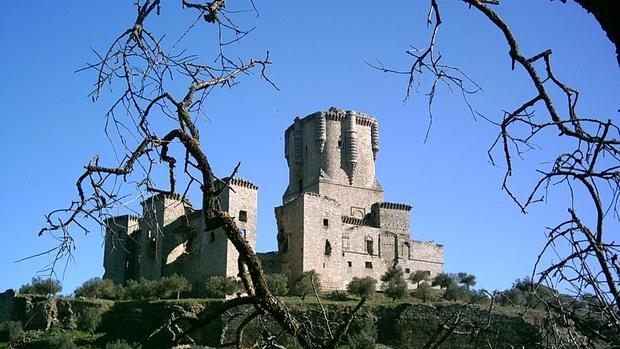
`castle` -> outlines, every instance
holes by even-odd
[[[420,270],[427,271],[432,277],[444,271],[443,245],[413,240],[410,236],[410,204],[384,202],[382,188],[375,176],[375,163],[379,150],[379,135],[377,120],[365,114],[333,108],[326,112],[318,112],[296,120],[285,132],[284,150],[289,169],[289,184],[283,196],[283,205],[276,208],[278,251],[258,254],[267,272],[287,274],[292,281],[305,271],[314,270],[320,275],[325,290],[343,290],[352,278],[370,276],[378,280],[388,267],[397,262],[407,274]],[[159,194],[143,201],[143,216],[120,216],[107,219],[104,262],[105,272],[104,277],[119,283],[138,278],[155,279],[176,273],[185,277],[194,285],[199,285],[212,275],[237,276],[237,252],[221,230],[205,231],[201,210],[194,209],[188,201],[175,194]],[[256,241],[257,186],[245,180],[234,178],[220,195],[221,205],[236,221],[249,244],[254,248]]]

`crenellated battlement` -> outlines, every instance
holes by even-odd
[[[381,208],[399,210],[410,211],[412,208],[412,206],[407,204],[400,203],[386,202],[381,202],[376,204],[379,206],[377,207]]]

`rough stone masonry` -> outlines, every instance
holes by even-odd
[[[318,112],[295,120],[285,132],[284,150],[289,169],[289,184],[283,196],[283,205],[275,208],[278,230],[278,251],[258,254],[268,273],[285,273],[291,281],[299,277],[304,271],[315,270],[320,276],[325,290],[343,290],[353,277],[371,276],[378,280],[388,267],[396,263],[408,274],[419,270],[426,271],[433,277],[444,270],[443,245],[411,239],[410,204],[384,202],[384,192],[375,175],[375,160],[380,149],[378,123],[376,119],[362,113],[332,108],[325,112]],[[128,279],[156,279],[176,273],[185,277],[196,287],[212,275],[237,276],[237,252],[221,230],[204,231],[201,209],[194,209],[189,201],[176,194],[158,194],[144,201],[142,217],[132,216],[118,216],[107,220],[104,262],[105,277],[124,284]],[[246,180],[234,178],[221,194],[222,208],[234,217],[251,246],[255,248],[257,220],[257,186]]]

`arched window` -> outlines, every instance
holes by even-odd
[[[331,244],[330,244],[329,240],[327,240],[325,241],[325,245],[324,252],[325,256],[331,256],[332,250]]]
[[[368,236],[365,238],[366,248],[366,252],[371,255],[372,255],[374,251],[373,246],[373,241],[372,237]]]

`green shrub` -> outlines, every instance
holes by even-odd
[[[432,282],[431,286],[440,286],[440,289],[446,289],[450,286],[454,284],[455,282],[454,280],[455,276],[450,274],[445,273],[441,273],[437,275],[436,275]]]
[[[354,277],[349,283],[347,287],[347,291],[352,294],[356,295],[363,299],[367,299],[372,297],[376,291],[376,285],[377,281],[371,277],[366,277],[362,278]]]
[[[315,288],[319,295],[321,291],[321,284],[319,276],[314,270],[310,270],[303,273],[301,277],[297,279],[290,291],[290,294],[296,296],[301,297],[302,301],[304,300],[307,295],[314,293]]]
[[[192,287],[188,280],[183,277],[176,274],[172,274],[174,275],[164,277],[160,279],[159,284],[159,296],[162,298],[170,298],[173,294],[178,300],[182,292],[190,292]]]
[[[116,341],[111,343],[107,343],[105,347],[105,349],[131,349],[133,348],[132,345],[128,344],[125,340],[120,339]]]
[[[443,297],[445,299],[451,301],[459,301],[457,300],[465,301],[469,300],[469,293],[466,287],[462,286],[459,286],[455,284],[451,284],[453,285],[448,286],[445,291]]]
[[[7,337],[9,342],[13,342],[22,338],[24,335],[23,325],[22,325],[21,321],[7,321],[0,324],[0,332],[6,332]]]
[[[54,349],[78,349],[78,345],[74,344],[71,338],[68,334],[60,334],[50,339],[49,340],[49,348]]]
[[[421,299],[424,303],[435,300],[437,297],[437,290],[433,289],[429,283],[427,282],[423,282],[419,283],[417,288],[412,292],[412,296],[416,298]]]
[[[431,272],[427,271],[418,270],[411,274],[409,278],[410,281],[415,284],[419,287],[420,283],[424,281],[427,281],[430,277],[430,273]]]
[[[29,294],[50,296],[54,295],[58,293],[63,289],[59,281],[51,278],[43,278],[38,276],[32,278],[31,283],[23,285],[19,288],[19,293],[25,294]]]
[[[206,296],[210,298],[225,298],[226,296],[234,294],[240,291],[242,288],[240,281],[233,277],[217,276],[213,276],[208,279],[205,285]]]
[[[377,337],[377,330],[374,319],[369,317],[357,317],[353,322],[347,336],[348,342],[351,349],[374,349]]]
[[[74,291],[76,297],[103,299],[115,300],[123,298],[125,291],[123,286],[115,284],[111,279],[102,279],[97,277],[86,281]]]
[[[384,275],[381,276],[381,281],[383,282],[382,287],[387,297],[391,298],[393,301],[397,299],[404,298],[407,293],[407,285],[405,280],[403,271],[401,267],[397,265],[393,265],[387,269]]]
[[[334,301],[347,301],[351,299],[347,293],[343,291],[334,291],[329,293],[324,297],[327,299]]]
[[[457,275],[457,279],[460,284],[464,285],[469,291],[472,286],[475,286],[476,282],[476,278],[473,274],[469,274],[464,272],[459,272]]]
[[[285,296],[288,292],[288,277],[283,274],[268,274],[266,277],[269,288],[273,294],[279,296]]]
[[[142,277],[139,281],[131,280],[128,281],[126,287],[126,294],[127,298],[132,299],[140,300],[153,299],[157,299],[159,295],[159,282],[152,280],[147,280]]]
[[[101,322],[102,314],[100,309],[91,307],[85,309],[80,312],[77,318],[77,326],[79,330],[90,332],[93,335],[95,331],[99,326]]]

